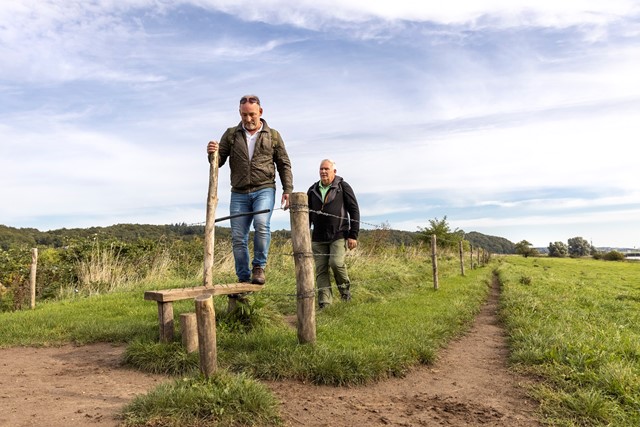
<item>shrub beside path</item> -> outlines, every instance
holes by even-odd
[[[434,365],[416,368],[404,378],[394,378],[367,386],[343,388],[311,385],[293,381],[267,382],[282,404],[281,413],[286,426],[330,426],[341,427],[364,426],[484,426],[541,427],[535,416],[536,404],[527,398],[523,386],[525,380],[508,371],[506,339],[496,314],[498,308],[499,286],[494,282],[489,299],[477,317],[470,332],[443,349]],[[113,427],[119,425],[114,415],[137,394],[143,394],[169,378],[122,368],[120,362],[125,347],[108,344],[97,344],[80,347],[68,346],[53,348],[16,348],[0,349],[0,426],[24,427],[29,426],[70,427],[90,426]]]

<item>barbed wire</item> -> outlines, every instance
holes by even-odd
[[[295,208],[320,215],[336,218],[341,220],[357,222],[361,224],[369,225],[374,228],[374,231],[381,230],[379,231],[391,230],[387,228],[388,221],[383,222],[383,224],[375,224],[365,221],[352,219],[349,217],[345,217],[328,213],[326,212],[310,209],[307,205],[291,205],[290,208]],[[451,245],[460,243],[464,239],[464,235],[461,239],[450,239],[438,237],[437,242]],[[187,224],[190,226],[203,226],[207,224],[204,221],[199,223]],[[425,237],[429,237],[433,234],[426,233],[424,229],[422,232]],[[282,207],[277,207],[271,210],[273,211],[285,209]]]
[[[317,297],[320,292],[328,289],[333,291],[333,285],[327,286],[314,286],[313,290],[303,293],[296,292],[294,293],[286,292],[260,291],[260,295],[268,297],[277,297],[296,298],[297,300]],[[311,209],[306,205],[291,205],[288,209],[296,209],[329,217],[337,218],[342,221],[351,221],[372,226],[376,230],[385,230],[385,225],[373,224],[368,222],[332,214],[325,212]],[[290,253],[286,252],[282,253],[272,252],[267,253],[270,256],[282,256],[304,258],[327,257],[351,257],[351,250],[343,254],[321,253],[306,252]],[[367,282],[357,281],[358,282],[351,281],[347,285],[350,290],[366,285]],[[446,239],[438,239],[439,242],[452,244],[460,242],[460,240]],[[375,281],[391,280],[394,278],[388,277],[381,277]],[[272,212],[278,210],[284,210],[283,206],[272,209]],[[357,256],[375,256],[375,254],[363,254],[361,253]],[[206,223],[202,222],[189,225],[205,225]],[[432,254],[425,255],[428,262]],[[241,294],[242,298],[252,293]],[[335,286],[339,289],[345,284],[338,286],[336,282]]]
[[[315,213],[320,215],[338,218],[338,219],[352,221],[371,226],[377,229],[384,229],[384,225],[370,223],[365,221],[352,219],[348,217],[344,217],[327,213],[325,212],[311,209],[306,205],[291,205],[288,209],[295,208],[302,210],[300,211],[305,211]],[[206,222],[200,222],[198,223],[193,223],[187,224],[190,226],[202,226],[206,225]],[[272,209],[272,213],[278,210],[286,210],[282,207],[277,207]]]

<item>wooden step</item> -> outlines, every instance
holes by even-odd
[[[230,284],[219,284],[211,286],[205,286],[148,291],[144,292],[144,299],[160,302],[169,302],[187,299],[194,298],[200,295],[226,295],[247,292],[253,292],[260,291],[265,287],[262,285],[257,285],[249,283],[234,283]]]

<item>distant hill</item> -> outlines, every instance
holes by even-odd
[[[164,225],[134,224],[118,224],[106,227],[98,227],[63,229],[44,231],[40,231],[34,228],[16,228],[0,225],[0,248],[6,250],[10,247],[28,248],[40,246],[53,247],[61,247],[67,245],[71,240],[97,237],[103,239],[115,239],[126,242],[132,242],[141,239],[157,240],[162,238],[173,239],[190,239],[204,236],[204,225],[189,225],[183,223]],[[363,241],[379,239],[383,244],[414,244],[420,233],[400,230],[370,230],[364,229],[359,233]],[[475,232],[465,233],[465,238],[475,247],[480,247],[493,253],[504,254],[514,253],[514,243],[500,237],[490,236]],[[230,238],[230,228],[216,226],[216,238]],[[290,230],[273,230],[273,238],[290,238]]]
[[[64,228],[56,230],[42,231],[32,228],[16,228],[0,225],[0,248],[6,250],[10,247],[34,247],[38,246],[57,247],[65,246],[71,240],[97,237],[107,239],[111,238],[126,242],[131,242],[141,239],[157,240],[161,238],[178,239],[186,239],[204,235],[204,226],[197,226],[189,225],[184,224],[160,225],[136,224],[119,224],[106,227],[96,227],[68,229]],[[220,237],[230,234],[230,230],[220,229]]]
[[[515,244],[505,238],[487,235],[476,232],[465,233],[465,240],[469,241],[474,247],[480,247],[492,253],[499,254],[515,254]]]

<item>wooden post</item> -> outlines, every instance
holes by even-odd
[[[30,308],[33,309],[35,308],[36,298],[36,278],[37,270],[38,248],[32,248],[32,261],[30,271],[30,293],[31,297],[30,304]]]
[[[434,290],[438,290],[439,287],[438,278],[437,253],[436,242],[436,236],[437,235],[433,234],[431,239],[432,259],[433,274]]]
[[[197,322],[197,318],[195,313],[182,313],[180,317],[181,335],[182,333],[181,340],[183,345],[187,353],[191,353],[198,350],[198,339]]]
[[[306,193],[291,193],[290,209],[291,227],[291,233],[296,275],[297,299],[297,333],[299,344],[315,343],[316,339],[314,269],[309,222],[308,199]]]
[[[215,312],[213,302],[213,297],[210,295],[203,295],[196,297],[195,302],[197,321],[198,340],[200,367],[201,372],[208,378],[217,371],[217,366],[216,329]]]
[[[477,264],[479,268],[480,265],[480,252],[481,248],[479,246],[477,249]]]
[[[470,244],[470,269],[474,269],[473,262],[473,245]]]
[[[174,322],[173,307],[172,302],[163,302],[157,301],[158,308],[159,328],[159,336],[160,342],[168,343],[173,341],[174,333]]]
[[[465,276],[464,260],[463,247],[463,243],[462,239],[459,243],[459,253],[460,263],[461,275],[464,276]]]
[[[204,263],[203,284],[206,286],[211,286],[213,282],[212,278],[213,272],[212,272],[214,257],[215,213],[218,201],[217,192],[218,168],[218,149],[213,154],[210,161],[209,178],[208,194],[206,210],[206,217],[204,241]]]

